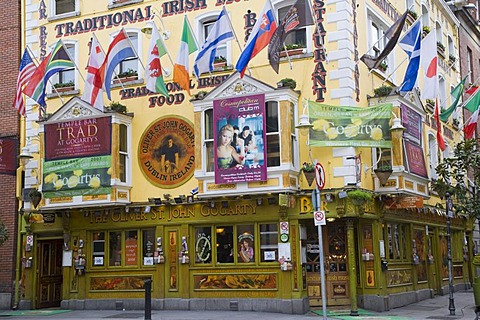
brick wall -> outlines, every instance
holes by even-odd
[[[12,107],[12,103],[14,98],[17,73],[21,54],[20,25],[20,0],[2,0],[2,10],[0,10],[0,43],[9,45],[4,45],[0,46],[0,69],[2,76],[0,90],[0,111],[1,117],[0,136],[19,136],[19,117],[16,111]],[[15,195],[15,188],[16,180],[15,176],[0,174],[0,184],[2,187],[2,194],[0,197],[0,219],[7,227],[9,234],[9,238],[7,242],[0,247],[0,295],[2,295],[2,306],[4,309],[5,299],[10,300],[10,305],[6,307],[12,307],[13,300],[15,273],[16,249],[16,237],[18,210]]]

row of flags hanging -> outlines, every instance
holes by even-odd
[[[453,102],[450,107],[440,112],[439,100],[439,85],[438,62],[436,33],[432,30],[422,39],[423,28],[421,18],[417,19],[400,39],[400,36],[405,24],[408,10],[385,32],[385,37],[389,39],[384,48],[375,58],[367,53],[360,58],[370,70],[378,68],[397,44],[403,49],[408,56],[408,63],[404,78],[399,88],[399,92],[404,93],[412,91],[417,83],[420,66],[422,67],[424,75],[423,87],[421,91],[421,99],[435,100],[435,105],[434,116],[437,128],[437,142],[440,149],[443,151],[447,148],[441,132],[441,120],[446,122],[457,107],[465,87],[466,76],[451,92]],[[473,138],[478,119],[480,102],[480,90],[473,86],[465,92],[472,95],[463,105],[468,111],[472,112],[472,116],[465,122],[463,129],[465,139],[469,139]]]
[[[278,25],[275,18],[271,3],[267,0],[265,5],[254,26],[235,66],[236,70],[243,76],[251,59],[268,46],[268,55],[270,63],[276,74],[279,69],[279,57],[287,35],[294,30],[313,24],[313,20],[309,2],[305,0],[297,0],[290,8]],[[197,79],[202,74],[213,71],[217,48],[228,41],[236,38],[230,20],[224,6],[202,46],[199,46],[186,15],[185,17],[178,55],[173,68],[173,79],[179,86],[190,94],[190,84],[189,55],[198,51],[193,67],[193,72]],[[115,74],[115,69],[125,59],[138,57],[123,27],[110,44],[105,55],[94,33],[90,47],[90,54],[86,71],[85,88],[81,98],[98,109],[103,111],[103,90],[111,101],[111,82]],[[28,48],[25,49],[20,65],[17,83],[17,92],[14,103],[14,107],[20,114],[25,115],[25,104],[23,99],[22,92],[37,102],[42,108],[46,108],[45,91],[49,79],[56,73],[69,68],[76,67],[60,39],[50,54],[37,66],[32,59]],[[148,53],[148,58],[145,73],[146,86],[148,90],[168,96],[168,91],[164,82],[160,58],[168,53],[161,36],[154,25]]]

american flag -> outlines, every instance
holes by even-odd
[[[22,94],[22,89],[28,82],[35,71],[36,67],[29,53],[27,48],[26,48],[22,57],[19,69],[19,72],[17,80],[17,84],[16,95],[15,100],[13,106],[21,115],[25,116],[26,112],[25,103]]]

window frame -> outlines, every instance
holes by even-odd
[[[137,39],[137,47],[133,46],[133,49],[137,56],[136,58],[130,58],[123,60],[116,67],[112,79],[112,87],[121,86],[121,84],[115,82],[115,81],[120,73],[126,71],[132,68],[128,68],[125,64],[126,61],[129,62],[136,60],[136,67],[135,71],[136,71],[138,75],[137,79],[132,81],[137,81],[142,80],[141,76],[143,68],[140,59],[142,56],[142,49],[143,45],[142,34],[140,30],[135,28],[125,28],[125,33],[129,39],[132,45],[135,45],[130,39],[132,34],[136,35]],[[120,30],[110,35],[111,41],[117,36]],[[126,68],[127,70],[123,70]]]
[[[80,1],[78,0],[69,0],[73,2],[74,2],[74,7],[75,7],[73,11],[61,13],[57,14],[56,5],[58,0],[50,0],[50,16],[49,21],[60,19],[77,16],[80,15]]]
[[[198,37],[199,46],[202,46],[207,36],[205,33],[205,25],[213,25],[217,19],[221,11],[216,9],[215,11],[211,11],[200,15],[196,17],[194,23],[195,27],[195,33]],[[231,40],[217,47],[217,53],[219,50],[225,50],[225,57],[227,65],[232,64],[232,50],[231,46],[232,40]],[[231,19],[231,15],[229,11],[226,12]]]
[[[385,47],[388,41],[384,35],[389,28],[388,24],[379,16],[373,11],[369,11],[367,14],[367,20],[368,22],[366,28],[367,28],[366,32],[368,35],[367,46],[368,54],[376,58],[382,51]],[[384,59],[387,65],[387,69],[394,70],[395,60],[394,61],[395,55],[394,49],[393,51],[389,53],[387,57]],[[373,29],[375,27],[377,37],[373,38]]]

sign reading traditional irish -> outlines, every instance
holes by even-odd
[[[85,156],[90,156],[107,155],[111,154],[111,117],[101,117],[99,118],[73,120],[45,125],[45,160],[52,160],[72,158],[77,158]]]
[[[15,174],[17,167],[17,140],[14,138],[0,138],[0,174]]]
[[[147,127],[140,140],[138,152],[139,164],[142,172],[151,183],[162,188],[173,188],[183,184],[191,178],[194,172],[195,150],[195,146],[193,124],[188,120],[182,117],[176,116],[175,117],[168,116],[157,119]]]
[[[111,193],[111,155],[102,156],[79,158],[50,161],[44,161],[43,166],[43,183],[42,190],[45,198],[63,197],[70,196],[107,194]]]
[[[391,138],[389,122],[392,114],[392,104],[384,104],[368,108],[356,107],[332,106],[309,101],[309,112],[310,122],[314,125],[310,130],[309,142],[311,146],[323,146],[340,147],[344,146],[357,147],[368,147],[391,148]]]
[[[214,150],[215,172],[215,183],[218,184],[257,181],[267,181],[266,158],[266,137],[265,133],[266,129],[265,118],[265,98],[264,94],[255,94],[257,95],[242,96],[230,98],[214,100],[214,108],[213,112],[214,124]]]

